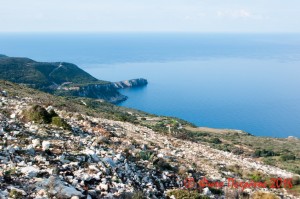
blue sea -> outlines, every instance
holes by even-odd
[[[146,87],[120,91],[130,98],[119,105],[138,109],[160,115],[175,116],[189,121],[199,126],[218,128],[240,129],[255,135],[262,136],[282,137],[293,136],[300,137],[300,34],[203,34],[181,33],[133,33],[65,34],[0,34],[0,54],[11,56],[29,57],[38,61],[65,61],[74,63],[98,78],[103,80],[116,81],[145,77],[149,83]]]

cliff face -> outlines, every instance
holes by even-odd
[[[81,86],[76,89],[72,90],[72,95],[75,96],[88,97],[90,98],[103,99],[112,103],[118,103],[126,100],[128,97],[123,95],[119,93],[118,89],[120,89],[138,87],[144,86],[148,84],[147,80],[142,78],[138,78],[138,79],[127,80],[123,81],[105,84],[93,84],[85,86]]]
[[[89,97],[89,98],[102,99],[112,103],[118,103],[126,100],[128,97],[121,94],[119,92],[114,86],[112,83],[108,83],[110,84],[94,84],[78,87],[80,88],[69,91],[72,96]]]
[[[147,80],[142,78],[138,78],[140,79],[135,79],[122,81],[118,82],[102,84],[92,84],[76,86],[70,86],[66,87],[62,86],[56,91],[56,94],[63,95],[69,95],[82,97],[86,97],[98,99],[103,99],[109,102],[114,103],[119,103],[126,100],[128,97],[121,94],[118,90],[119,89],[138,87],[144,86],[148,84]]]
[[[144,86],[148,84],[147,80],[142,78],[140,78],[136,79],[128,80],[117,82],[112,83],[115,88],[119,89],[133,87],[139,87]]]

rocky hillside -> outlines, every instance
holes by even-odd
[[[44,62],[37,62],[28,58],[6,57],[0,57],[0,78],[10,81],[18,83],[22,83],[26,84],[31,85],[36,88],[41,88],[46,89],[54,87],[62,84],[66,82],[70,82],[79,84],[83,84],[87,83],[96,82],[100,84],[102,83],[106,83],[108,82],[98,80],[81,69],[77,66],[73,64],[62,62],[56,62],[52,63]]]
[[[97,106],[94,105],[94,113],[89,108],[89,99],[79,99],[81,106],[71,99],[66,99],[67,104],[60,106],[64,99],[35,91],[6,82],[1,82],[0,89],[0,187],[0,198],[162,198],[293,198],[297,198],[297,192],[292,192],[290,187],[276,189],[272,188],[232,188],[227,179],[234,178],[238,181],[268,181],[271,177],[290,179],[295,188],[299,182],[299,176],[291,172],[273,166],[267,165],[255,159],[215,149],[202,142],[179,138],[168,133],[162,133],[142,125],[146,121],[161,121],[160,117],[123,109],[129,114],[125,117],[136,117],[128,122],[113,119],[109,119],[113,113],[103,114],[97,111]],[[211,181],[224,183],[224,187],[218,188],[204,187],[198,191],[194,190],[187,191],[183,183],[187,176],[198,180],[206,178]],[[184,128],[189,124],[178,120],[180,128]],[[120,114],[123,110],[113,109]],[[174,130],[170,124],[169,129]]]

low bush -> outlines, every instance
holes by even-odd
[[[153,164],[162,170],[173,170],[173,167],[167,162],[162,158],[160,158],[156,159],[153,163]]]
[[[300,177],[298,176],[293,176],[292,181],[293,185],[300,185]]]
[[[57,116],[58,117],[53,117],[52,120],[51,124],[55,125],[56,126],[61,127],[66,130],[70,130],[71,128],[72,127],[61,118]]]
[[[218,189],[211,187],[209,189],[213,194],[218,195],[222,195],[223,194],[223,190],[222,189]]]
[[[254,172],[251,174],[250,173],[250,177],[253,181],[258,182],[264,181],[264,177],[266,177],[261,173],[256,171]]]
[[[51,122],[51,116],[47,111],[47,110],[39,105],[35,105],[33,106],[27,110],[23,111],[23,118],[26,122],[30,122],[33,121],[39,123],[46,123],[46,124]]]
[[[223,142],[218,138],[213,138],[209,141],[212,143],[216,144],[220,144]]]
[[[146,197],[145,197],[143,192],[141,191],[137,191],[135,192],[134,192],[131,198],[132,199],[146,199]]]
[[[295,155],[291,154],[284,154],[280,156],[280,158],[282,161],[295,160],[296,159]]]
[[[141,151],[138,156],[140,157],[138,158],[145,160],[149,160],[153,159],[154,155],[154,153],[149,151]]]
[[[231,152],[236,155],[240,155],[244,153],[244,150],[240,148],[234,148]]]
[[[22,199],[23,197],[22,193],[14,189],[12,189],[9,193],[9,197],[15,199]]]
[[[266,150],[265,149],[261,150],[256,150],[254,153],[254,157],[263,157],[276,156],[277,155],[274,151],[270,150]]]
[[[33,106],[27,110],[23,111],[23,118],[26,122],[30,122],[33,121],[42,124],[50,124],[50,123],[56,126],[61,127],[66,130],[71,130],[71,126],[61,118],[58,115],[54,110],[50,110],[49,113],[46,109],[39,105],[35,105]]]

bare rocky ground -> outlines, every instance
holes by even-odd
[[[22,117],[22,111],[28,109],[34,101],[30,98],[21,98],[2,96],[0,100],[1,111],[0,116],[0,198],[132,198],[144,198],[140,195],[149,198],[166,198],[169,190],[184,189],[183,181],[186,176],[191,175],[199,179],[204,176],[211,180],[226,182],[228,177],[234,177],[238,180],[243,180],[226,168],[230,166],[238,166],[240,170],[245,171],[259,172],[265,175],[290,178],[295,175],[287,171],[258,162],[251,158],[247,158],[211,148],[205,145],[160,134],[148,128],[129,123],[93,117],[78,113],[74,113],[58,110],[54,107],[45,107],[48,111],[52,109],[72,127],[71,131],[48,124],[40,124],[32,122],[23,122]],[[238,190],[246,194],[248,198],[257,191],[274,192],[279,198],[297,198],[288,194],[284,188],[279,189],[257,188],[257,189]],[[228,193],[237,191],[224,186],[222,194],[217,195],[205,188],[201,194],[210,198],[230,198]]]

